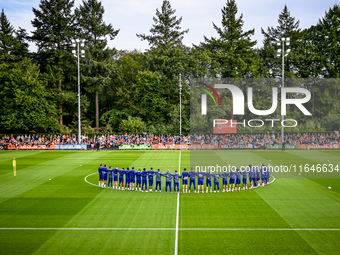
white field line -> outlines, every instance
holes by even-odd
[[[119,230],[126,231],[183,231],[340,231],[340,229],[324,228],[177,228],[121,228],[31,228],[0,228],[0,232],[2,230],[43,230],[78,231],[100,231],[104,230],[113,231]]]
[[[177,255],[178,255],[178,233],[179,227],[178,229],[179,223],[179,196],[180,198],[179,193],[179,188],[180,184],[178,187],[177,201],[177,205],[176,222],[176,226],[175,243],[175,250],[174,254]],[[181,162],[181,150],[179,153],[179,161],[178,174],[180,174]]]
[[[85,182],[89,184],[95,186],[99,186],[97,185],[92,183],[87,180],[88,177],[95,174],[99,174],[96,172],[88,175],[84,178]]]

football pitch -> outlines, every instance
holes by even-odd
[[[338,178],[306,178],[302,175],[291,178],[277,178],[269,185],[250,190],[225,193],[152,193],[106,189],[98,187],[98,177],[97,170],[100,163],[110,166],[160,169],[164,173],[168,168],[172,173],[176,169],[190,168],[190,151],[0,151],[0,254],[227,254],[340,254],[340,184]],[[221,151],[219,157],[235,166],[266,163],[279,164],[326,164],[340,165],[340,151],[295,151]],[[12,159],[16,158],[17,176],[13,176]],[[162,181],[163,192],[165,187],[165,177]]]

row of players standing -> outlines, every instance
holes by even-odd
[[[99,175],[99,186],[103,188],[109,188],[121,190],[132,190],[144,192],[153,192],[153,187],[154,177],[156,177],[156,186],[155,191],[161,192],[161,183],[162,177],[166,177],[166,183],[165,192],[169,191],[172,192],[171,185],[172,178],[175,192],[179,192],[180,179],[182,179],[183,193],[190,193],[191,187],[192,185],[195,193],[200,193],[200,187],[203,194],[204,192],[204,178],[206,181],[206,192],[212,192],[212,177],[214,180],[214,192],[219,192],[220,188],[220,178],[222,179],[223,187],[222,192],[232,192],[236,190],[240,191],[242,186],[242,190],[248,189],[248,181],[250,189],[267,185],[270,177],[270,172],[268,168],[262,164],[260,168],[249,165],[247,169],[243,168],[240,170],[233,167],[229,173],[225,171],[221,173],[217,172],[211,173],[210,171],[204,172],[200,170],[196,173],[191,167],[191,171],[189,173],[185,168],[181,175],[175,169],[175,173],[171,173],[168,169],[166,173],[162,173],[159,168],[158,171],[153,171],[153,167],[148,171],[139,169],[136,172],[133,166],[131,170],[129,168],[125,169],[113,168],[111,166],[107,169],[107,165],[100,164],[98,169]],[[198,186],[196,191],[196,177],[198,177]],[[189,191],[188,188],[188,179],[189,181]]]

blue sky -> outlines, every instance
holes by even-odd
[[[255,35],[252,39],[257,40],[257,46],[261,46],[263,38],[261,31],[261,27],[266,30],[268,26],[276,26],[279,15],[286,4],[293,17],[300,21],[300,28],[306,28],[316,24],[319,19],[323,17],[326,11],[335,4],[339,4],[339,0],[288,0],[284,1],[278,0],[236,0],[239,16],[242,12],[245,23],[244,30],[255,28]],[[101,0],[105,10],[104,18],[106,23],[111,23],[115,29],[120,29],[118,36],[108,44],[113,48],[130,50],[137,49],[143,51],[148,48],[147,42],[143,41],[136,37],[136,33],[143,33],[148,34],[153,22],[153,16],[155,16],[156,8],[161,8],[162,0]],[[199,44],[203,39],[204,34],[206,37],[216,36],[215,30],[213,29],[212,22],[220,26],[221,18],[221,10],[226,3],[226,0],[170,0],[172,8],[176,10],[176,17],[182,16],[182,29],[189,29],[189,33],[186,34],[183,41],[185,45]],[[31,7],[38,8],[40,0],[0,0],[0,9],[4,9],[6,15],[13,26],[17,29],[19,26],[26,29],[28,32],[32,31],[31,21],[34,17]],[[79,6],[82,0],[76,0],[74,5]],[[35,46],[30,49],[34,50]]]

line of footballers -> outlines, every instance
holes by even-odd
[[[171,173],[168,169],[166,173],[162,173],[159,168],[156,172],[152,168],[148,171],[144,168],[142,172],[141,169],[135,170],[134,167],[125,169],[113,168],[111,166],[107,169],[107,165],[100,164],[98,169],[99,177],[99,187],[121,190],[153,192],[154,178],[156,183],[155,192],[161,192],[162,177],[165,177],[166,183],[165,192],[169,191],[172,192],[172,180],[173,182],[174,192],[179,192],[180,182],[180,178],[182,181],[183,193],[190,193],[192,185],[195,193],[204,192],[204,180],[205,178],[206,193],[210,192],[220,192],[220,179],[222,179],[223,188],[222,192],[227,192],[240,191],[242,185],[242,190],[248,189],[248,180],[249,182],[249,189],[251,189],[267,185],[270,177],[270,172],[268,168],[262,164],[260,168],[258,167],[249,165],[247,169],[243,168],[240,170],[234,167],[228,172],[225,171],[220,173],[218,172],[211,173],[210,171],[204,172],[201,170],[195,172],[192,167],[190,172],[185,168],[181,175],[175,169],[175,173]],[[214,190],[212,188],[212,180],[213,178]],[[197,178],[197,190],[196,187],[196,176]]]

